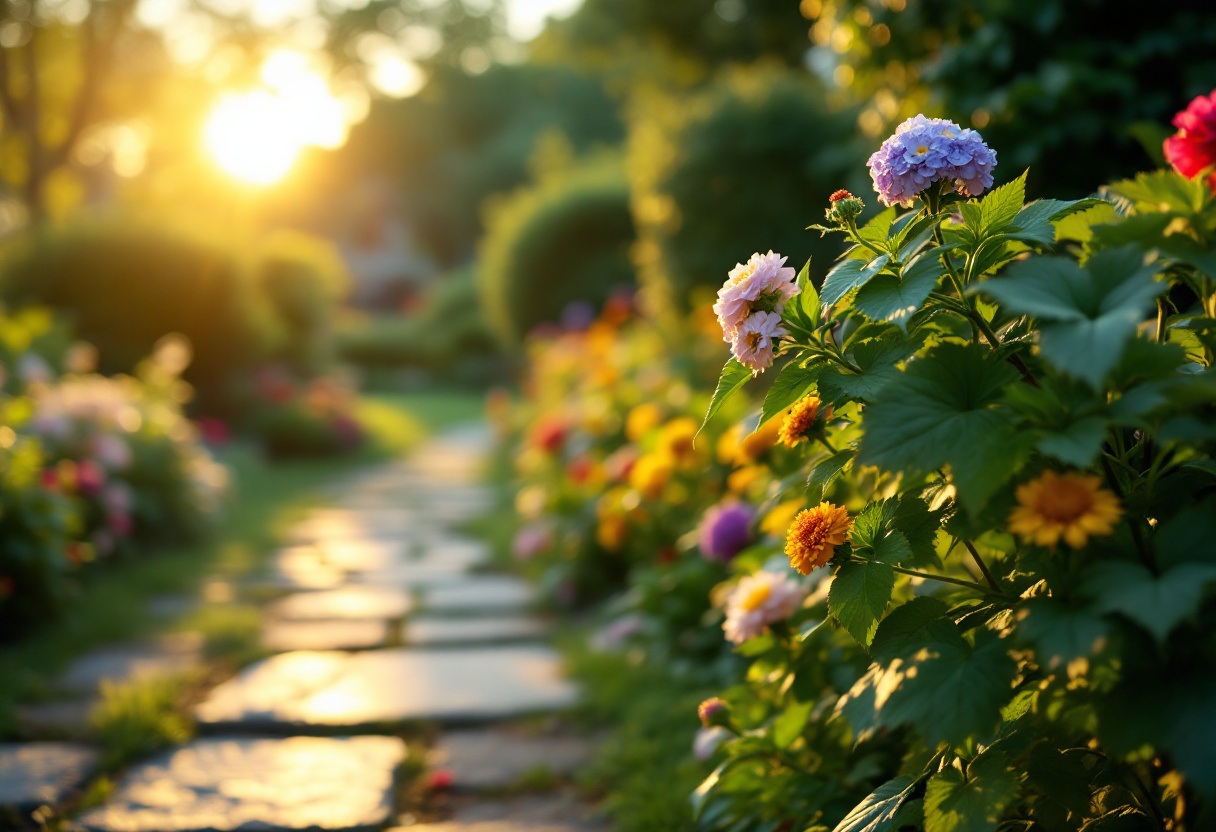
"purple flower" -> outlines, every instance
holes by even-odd
[[[867,164],[881,201],[888,206],[898,203],[907,206],[913,198],[938,181],[954,181],[958,192],[975,197],[993,185],[992,171],[996,165],[996,153],[985,144],[980,134],[946,119],[929,119],[921,114],[904,121],[870,158]]]
[[[727,562],[752,541],[750,526],[754,518],[754,512],[748,507],[738,502],[730,502],[714,506],[707,510],[702,519],[699,529],[699,547],[703,556],[708,559]]]

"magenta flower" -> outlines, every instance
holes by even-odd
[[[1163,149],[1166,159],[1179,173],[1188,178],[1194,178],[1216,165],[1216,89],[1210,95],[1197,97],[1182,111],[1177,114],[1172,121],[1178,132],[1164,141]],[[1208,185],[1216,192],[1216,171],[1212,171],[1207,178]]]
[[[726,562],[751,543],[753,537],[750,526],[754,518],[754,512],[748,507],[738,502],[730,502],[711,507],[705,512],[699,527],[699,547],[702,555],[708,559]]]

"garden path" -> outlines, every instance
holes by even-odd
[[[256,826],[263,830],[366,830],[405,825],[418,832],[587,832],[604,828],[576,797],[569,778],[590,754],[590,742],[565,730],[555,715],[577,703],[577,690],[562,674],[558,655],[544,643],[550,624],[528,611],[535,600],[527,583],[488,571],[488,544],[458,532],[461,525],[490,509],[491,494],[479,477],[491,440],[483,426],[454,429],[407,458],[335,483],[327,503],[292,529],[269,574],[241,590],[275,596],[267,606],[263,642],[272,654],[210,691],[195,711],[201,738],[131,767],[106,803],[82,813],[75,822],[88,832],[223,832]],[[0,745],[0,803],[35,805],[58,800],[87,777],[97,761],[89,749],[67,744]],[[80,686],[105,669],[75,667]],[[402,786],[402,766],[417,773],[412,785]],[[110,658],[131,673],[131,658],[117,655]]]

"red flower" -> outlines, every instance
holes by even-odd
[[[1196,97],[1187,108],[1176,115],[1172,122],[1179,132],[1164,141],[1164,154],[1169,163],[1183,176],[1193,179],[1205,170],[1216,166],[1216,91],[1209,95]],[[1216,171],[1206,178],[1210,186],[1216,191]]]
[[[453,775],[451,771],[446,769],[437,769],[430,773],[428,780],[428,788],[433,791],[446,790],[451,788],[453,784]]]
[[[204,416],[195,420],[195,424],[201,434],[203,441],[212,446],[221,446],[227,444],[231,439],[231,432],[227,424],[217,418]]]
[[[544,417],[534,425],[531,434],[532,443],[541,450],[550,454],[557,452],[564,444],[566,440],[567,428],[565,421],[557,417]]]

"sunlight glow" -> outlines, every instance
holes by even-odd
[[[324,78],[311,68],[306,57],[296,52],[280,51],[270,55],[263,64],[261,74],[262,87],[224,95],[217,103],[205,127],[205,144],[220,167],[231,175],[253,184],[268,185],[288,174],[304,147],[338,148],[346,141],[348,126],[348,108],[332,94]]]

